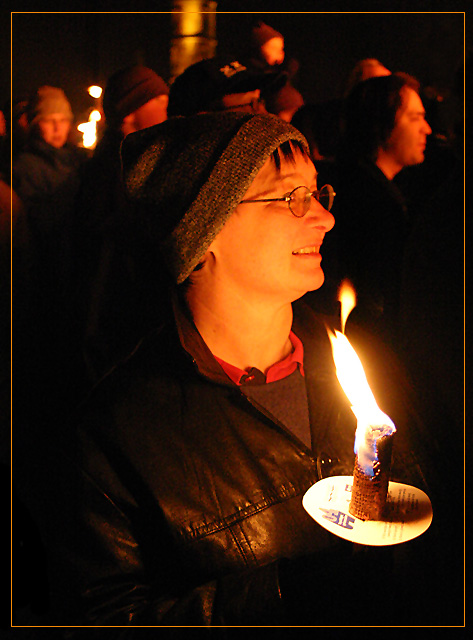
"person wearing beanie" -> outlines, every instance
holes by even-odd
[[[258,52],[259,57],[263,59],[268,65],[279,65],[283,63],[285,57],[284,44],[284,39],[283,35],[262,21],[258,21],[253,27],[251,33],[251,37],[253,49]]]
[[[284,45],[285,43],[283,35],[265,22],[259,20],[251,28],[246,54],[243,59],[248,68],[256,72],[267,74],[278,73],[284,80],[278,85],[270,85],[263,91],[261,97],[269,113],[277,114],[282,113],[285,120],[290,122],[291,115],[304,103],[300,92],[293,86],[294,80],[299,68],[299,63],[295,58],[286,56]],[[283,108],[279,103],[284,97],[285,103]]]
[[[123,135],[163,122],[167,117],[167,110],[169,89],[165,81],[151,69],[141,65],[135,65],[119,70],[110,77],[105,88],[103,99],[103,109],[107,126],[116,130],[120,130]]]
[[[13,372],[14,402],[17,409],[16,426],[31,435],[28,431],[41,431],[51,420],[55,420],[73,401],[77,387],[76,368],[76,345],[73,338],[75,320],[70,314],[72,293],[71,280],[73,268],[74,205],[80,182],[81,173],[87,158],[85,150],[79,148],[69,140],[73,116],[71,105],[60,87],[42,86],[29,98],[27,106],[28,132],[24,147],[14,156],[12,164],[12,186],[22,205],[12,233],[12,261],[14,265],[12,315],[16,338],[13,342],[14,364]]]
[[[71,127],[73,116],[71,106],[62,89],[48,86],[43,86],[38,89],[37,93],[33,96],[28,105],[27,115],[29,128],[33,131],[37,127],[42,138],[48,143],[58,149],[63,147],[67,141]]]
[[[297,60],[291,57],[287,58],[285,50],[285,40],[282,34],[269,25],[259,20],[251,28],[246,44],[246,51],[243,53],[242,58],[249,68],[269,73],[277,71],[284,72],[289,81],[292,81],[299,68],[299,64]]]
[[[41,86],[30,98],[27,105],[28,137],[25,147],[16,157],[13,166],[13,175],[14,187],[25,206],[35,205],[52,196],[74,177],[80,164],[85,160],[85,154],[68,142],[73,118],[71,106],[62,89],[49,86]]]
[[[166,312],[156,327],[96,386],[67,432],[61,427],[42,461],[50,487],[37,482],[40,525],[56,571],[50,573],[53,625],[128,627],[131,638],[139,626],[249,626],[394,622],[408,615],[404,607],[423,572],[416,572],[398,593],[399,578],[375,548],[359,555],[312,520],[302,506],[302,496],[321,476],[325,450],[347,470],[353,469],[354,418],[337,382],[325,321],[298,299],[324,282],[320,247],[335,221],[329,211],[335,195],[329,185],[319,185],[304,136],[276,116],[224,112],[172,118],[157,126],[125,137],[121,152],[125,187],[136,217],[144,227],[158,267],[166,270],[168,288],[161,293]],[[360,571],[367,584],[375,583],[377,595],[385,606],[372,608],[372,589],[353,589],[351,577]],[[422,487],[411,452],[409,467],[400,470]],[[394,475],[406,444],[401,433],[396,446],[400,454],[393,466]],[[110,635],[122,638],[123,629]]]
[[[88,374],[94,380],[100,377],[113,363],[122,348],[126,350],[136,338],[136,332],[142,329],[143,312],[141,298],[137,299],[137,293],[140,289],[142,264],[142,257],[135,238],[135,230],[131,228],[127,202],[124,196],[121,178],[121,164],[119,152],[123,139],[129,134],[161,123],[166,120],[169,89],[165,81],[153,70],[142,65],[133,65],[116,71],[108,80],[103,95],[103,110],[105,118],[105,131],[85,169],[77,201],[78,227],[76,233],[77,279],[77,316],[80,320],[84,351]]]

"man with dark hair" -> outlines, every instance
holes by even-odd
[[[399,303],[399,292],[404,246],[410,227],[410,219],[405,198],[392,180],[403,168],[423,162],[427,137],[431,132],[418,91],[418,82],[407,74],[395,73],[390,75],[375,77],[359,83],[347,98],[344,109],[343,132],[337,163],[338,178],[337,187],[338,200],[335,213],[337,218],[338,260],[341,271],[340,276],[352,280],[358,295],[358,305],[350,320],[360,322],[379,332],[387,339],[394,339]]]

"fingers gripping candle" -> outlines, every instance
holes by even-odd
[[[338,379],[351,404],[352,409],[357,419],[357,428],[355,438],[355,460],[352,496],[349,508],[349,513],[363,520],[381,520],[385,506],[388,489],[393,437],[396,430],[392,421],[378,406],[368,383],[362,364],[350,343],[343,333],[336,331],[329,334]],[[354,292],[350,290],[347,297],[342,287],[340,294],[343,325],[355,303]],[[347,304],[352,306],[347,312]]]

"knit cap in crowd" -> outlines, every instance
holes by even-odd
[[[280,72],[264,73],[258,70],[248,68],[233,58],[227,56],[204,59],[188,67],[182,74],[177,77],[171,86],[167,113],[169,117],[179,115],[189,116],[206,111],[217,111],[221,106],[220,100],[226,95],[249,92],[258,89],[263,91],[275,83],[280,84],[285,81]]]
[[[270,40],[277,37],[278,38],[284,39],[281,33],[277,31],[273,28],[262,21],[258,21],[252,29],[251,36],[253,45],[260,47]]]
[[[151,69],[141,65],[133,65],[117,72],[110,77],[105,88],[103,99],[103,109],[105,117],[108,123],[114,125],[119,125],[125,117],[132,113],[154,98],[164,94],[169,95],[169,88],[165,81]]]
[[[243,114],[235,112],[201,114],[188,117],[174,117],[159,125],[128,135],[122,144],[122,160],[125,186],[130,200],[135,203],[136,215],[143,214],[143,223],[147,225],[149,237],[159,245],[162,257],[175,282],[182,283],[199,263],[210,245],[242,199],[257,174],[274,150],[287,140],[299,141],[307,150],[307,142],[299,131],[276,116]]]
[[[42,119],[54,114],[61,114],[72,121],[73,119],[73,114],[71,106],[63,90],[52,86],[44,85],[37,89],[34,95],[30,98],[27,109],[27,116],[29,125],[33,126]]]

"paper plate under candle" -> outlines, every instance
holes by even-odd
[[[348,510],[353,480],[353,476],[335,476],[323,479],[312,486],[303,497],[303,506],[312,518],[331,533],[355,543],[373,546],[384,546],[398,544],[412,539],[424,533],[432,522],[432,507],[429,497],[422,491],[412,486],[390,481],[389,485],[385,519],[378,521],[364,521],[351,515]]]

